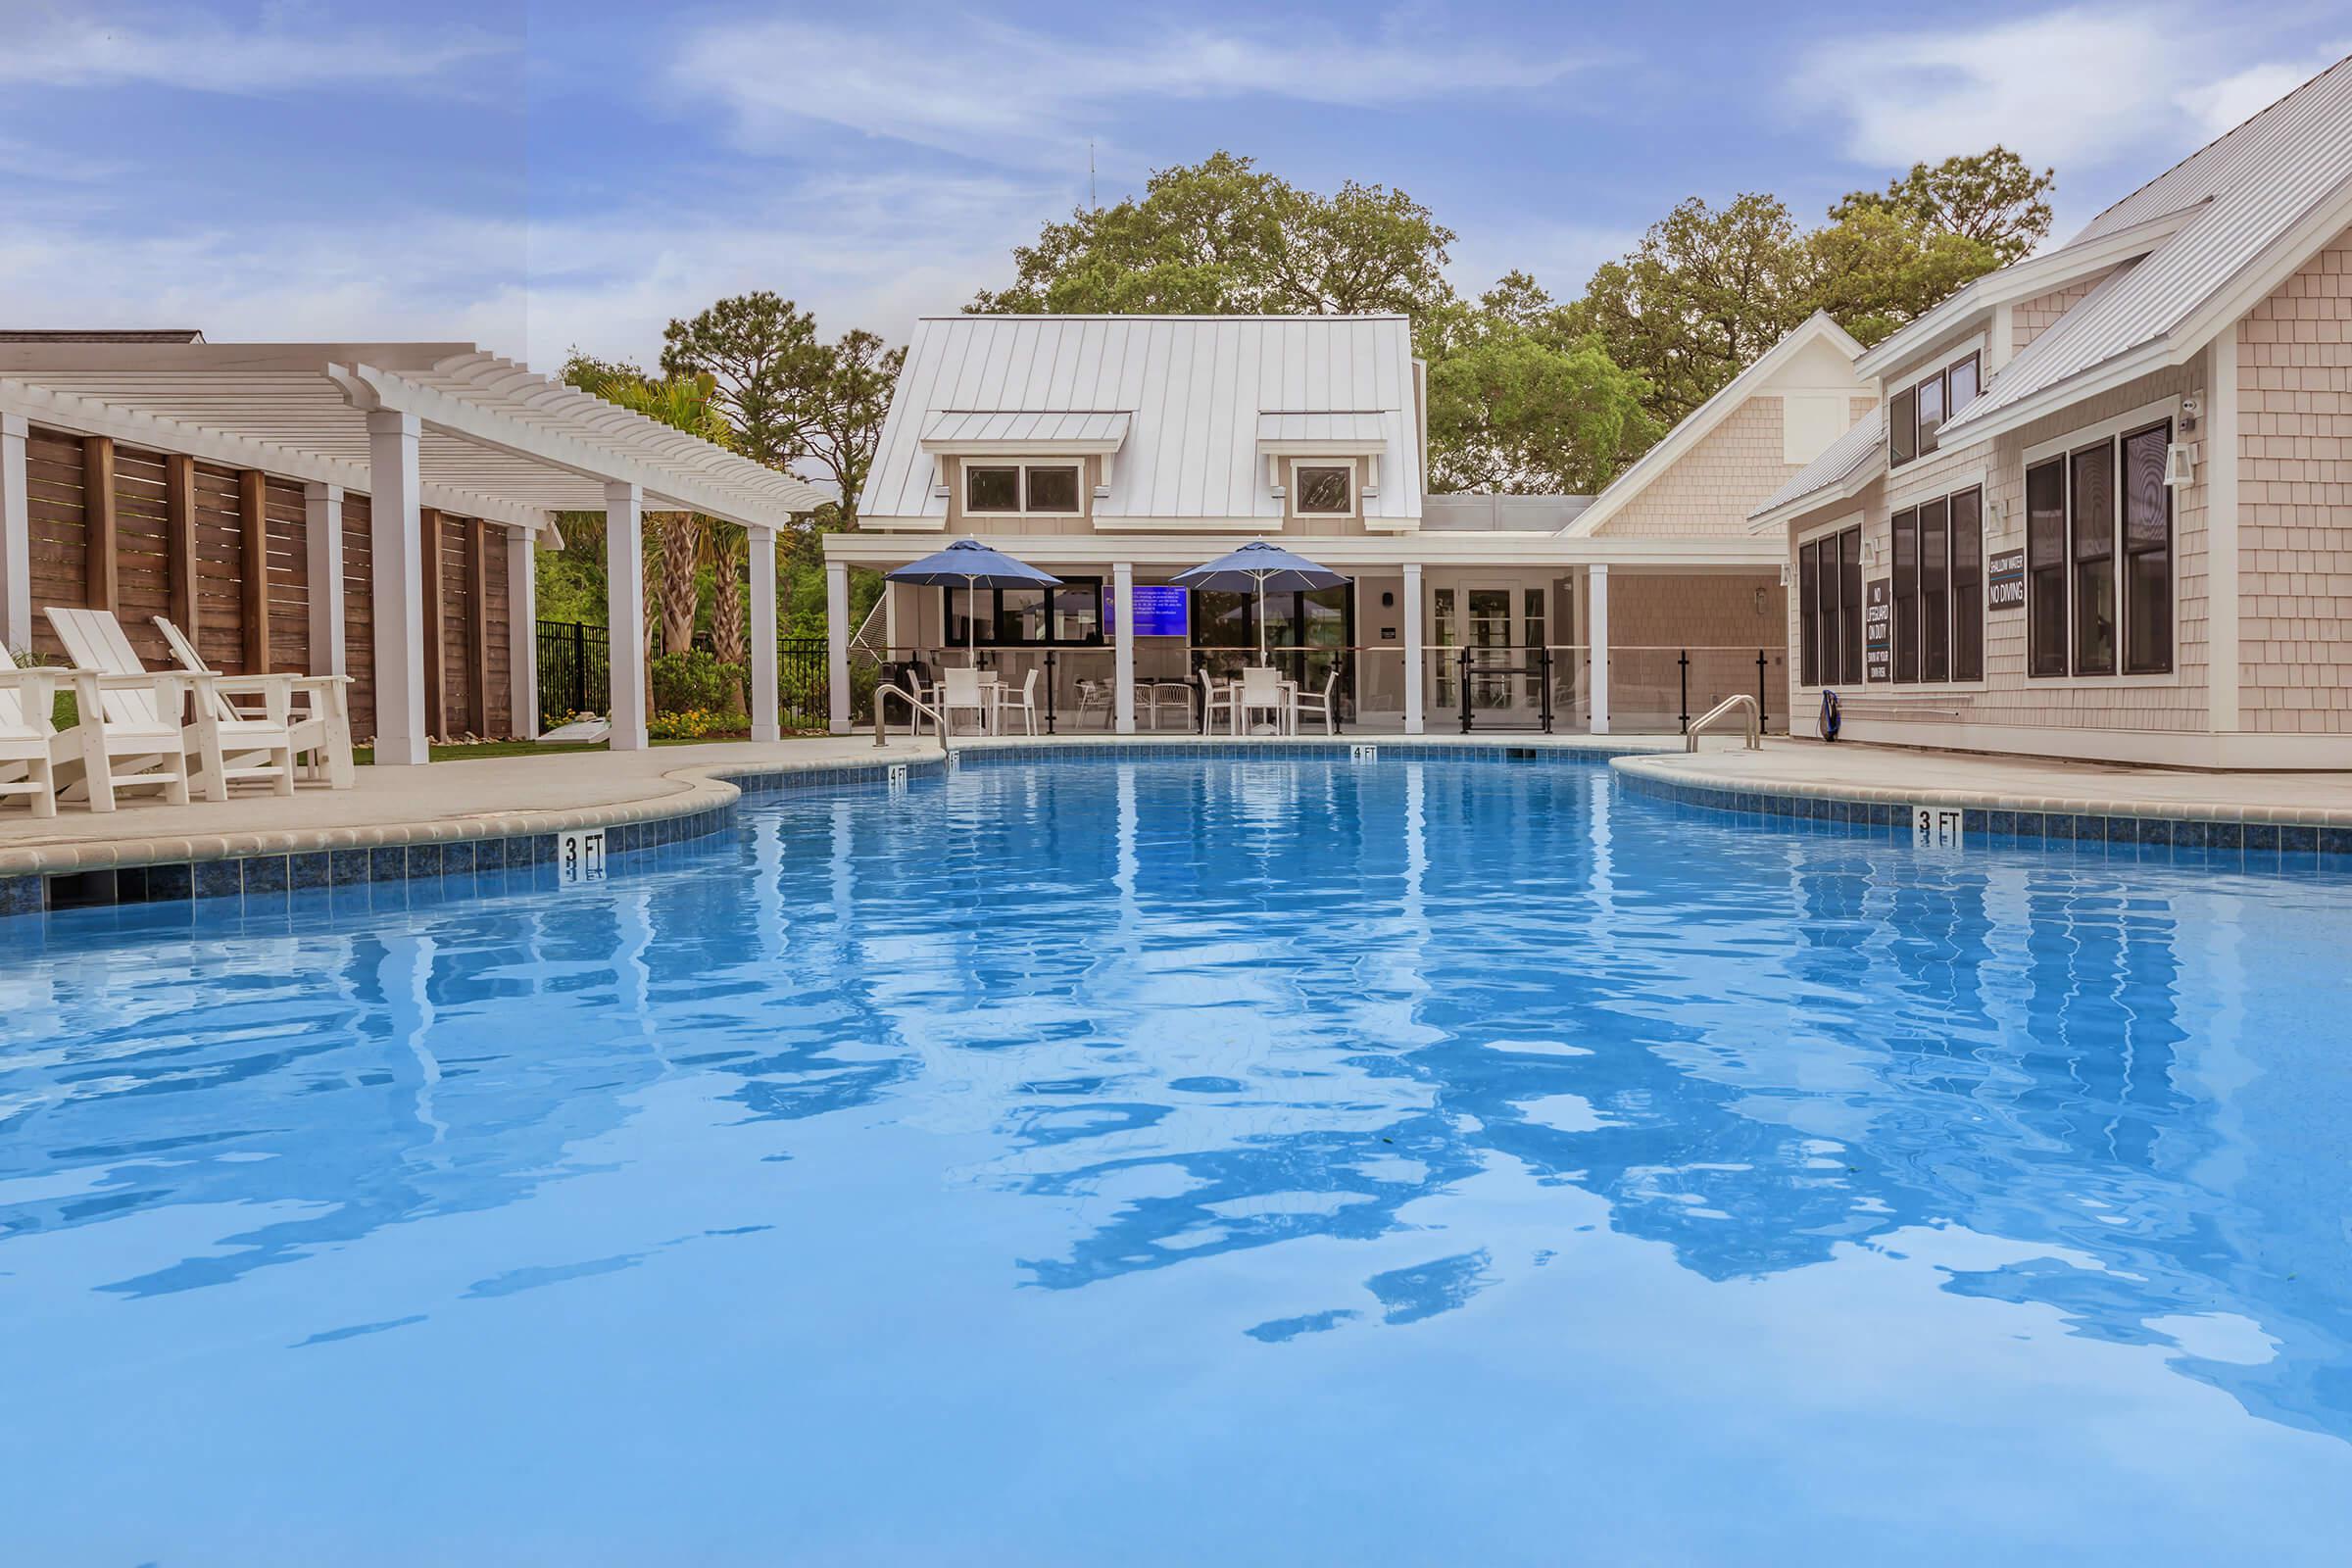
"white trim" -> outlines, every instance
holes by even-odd
[[[375,716],[374,759],[377,765],[418,765],[430,761],[424,701],[422,624],[421,507],[417,471],[420,425],[413,414],[382,410],[366,416],[370,447],[369,479],[363,487],[370,494],[370,558]]]
[[[1591,710],[1588,733],[1604,736],[1610,732],[1610,637],[1607,564],[1595,564],[1588,568],[1587,616],[1588,662]]]
[[[2024,469],[2034,466],[2051,457],[2069,455],[2074,451],[2101,440],[2144,427],[2163,419],[2171,419],[2178,431],[2180,398],[2177,394],[2162,398],[2122,415],[2081,427],[2023,449],[2019,463],[2021,489]]]
[[[1980,460],[1983,465],[1972,468],[1964,465],[1948,475],[1909,474],[1905,479],[1920,481],[1915,487],[1908,488],[1896,485],[1890,479],[1883,505],[1889,518],[1895,512],[1973,488],[1984,488],[1989,502],[1993,465],[1988,461]],[[1936,457],[1947,456],[1939,452]]]
[[[1229,519],[1225,526],[1266,537],[1285,537],[1334,568],[1400,565],[1408,561],[1433,565],[1519,565],[1557,568],[1598,562],[1636,570],[1737,573],[1777,572],[1785,558],[1785,539],[1742,532],[1736,536],[1619,535],[1581,540],[1560,534],[1421,533],[1399,538],[1382,534],[1311,536],[1281,535],[1278,518]],[[1174,527],[1168,519],[1135,519],[1142,525],[1161,530],[1156,537],[1098,529],[1060,534],[992,534],[970,526],[964,530],[1029,560],[1076,566],[1106,565],[1119,559],[1150,564],[1195,565],[1204,559],[1200,530]],[[895,532],[862,527],[822,536],[824,557],[863,564],[898,565],[926,551],[925,530]]]
[[[845,735],[852,732],[851,697],[852,693],[848,654],[853,629],[850,624],[850,598],[847,563],[828,561],[826,567],[826,597],[828,659],[828,732]]]
[[[651,705],[647,679],[647,617],[643,569],[643,493],[634,485],[616,482],[606,485],[606,548],[610,687],[610,750],[640,751],[650,748],[647,724]]]
[[[1136,642],[1133,586],[1133,564],[1126,560],[1112,562],[1114,733],[1132,735],[1136,729],[1134,675]],[[1205,735],[1208,718],[1204,711],[1202,722]]]
[[[509,606],[511,729],[516,738],[535,739],[540,733],[536,594],[536,536],[527,530],[510,528],[507,532]]]
[[[2237,329],[2234,319],[2215,340],[2207,390],[2206,428],[2201,435],[2208,452],[2205,477],[2207,682],[2209,726],[2219,733],[2239,729],[2242,674],[2239,478],[2241,420]]]
[[[346,625],[344,584],[345,557],[343,530],[344,492],[341,486],[313,482],[305,484],[305,532],[309,616],[309,671],[315,675],[339,676],[347,674]],[[318,591],[318,585],[329,585],[329,591]]]
[[[1888,374],[1887,368],[1926,358],[1928,351],[1915,346],[1956,329],[1979,310],[2047,294],[2082,277],[2149,253],[2206,209],[2199,203],[2108,234],[2026,259],[1972,281],[1952,297],[1862,355],[1856,362],[1857,373],[1869,379]]]
[[[1829,534],[1838,534],[1857,526],[1867,529],[1869,514],[1866,508],[1843,514],[1832,520],[1812,525],[1794,533],[1791,539],[1792,547],[1799,548]]]
[[[747,529],[747,564],[751,647],[751,734],[755,743],[780,740],[776,582],[777,535],[770,530]],[[885,595],[895,606],[895,593]]]
[[[1403,727],[1408,736],[1426,733],[1426,679],[1424,572],[1418,561],[1402,563],[1401,608],[1403,648],[1405,661]]]
[[[1826,341],[1851,361],[1862,355],[1861,345],[1824,312],[1815,312],[1685,418],[1606,487],[1589,508],[1561,531],[1565,537],[1589,537],[1682,459],[1750,397],[1764,390],[1764,382],[1805,347],[1816,341]],[[1848,395],[1867,396],[1867,390],[1858,383]]]
[[[33,636],[29,558],[28,421],[19,414],[0,412],[0,651],[29,651]]]

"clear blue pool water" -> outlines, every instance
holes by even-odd
[[[166,929],[93,912],[0,950],[0,1512],[13,1562],[2343,1562],[2352,1525],[2352,907],[2345,883],[1994,850],[1955,858],[1734,821],[1616,793],[1599,767],[1394,761],[999,765],[883,793],[805,794],[585,890],[361,908],[324,900]]]

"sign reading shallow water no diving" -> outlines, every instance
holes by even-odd
[[[1986,604],[1990,611],[2021,611],[2026,606],[2025,552],[2023,548],[1992,555],[1987,562]]]

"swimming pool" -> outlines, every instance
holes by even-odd
[[[603,885],[524,896],[433,898],[412,884],[162,926],[117,910],[65,915],[0,951],[0,1507],[20,1561],[1981,1561],[1998,1551],[2081,1561],[2339,1561],[2352,1517],[2352,902],[2342,881],[1996,849],[1956,856],[1745,823],[1619,792],[1595,765],[1410,760],[1361,765],[1328,760],[1008,762],[909,785],[763,799],[721,837],[630,858]]]

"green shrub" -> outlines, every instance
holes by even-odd
[[[697,650],[679,654],[664,654],[650,661],[651,703],[656,711],[681,713],[697,710],[717,714],[738,710],[748,675],[742,665],[722,662],[711,653]]]
[[[723,716],[704,710],[690,710],[656,711],[648,720],[649,738],[671,740],[693,740],[730,731],[736,727],[735,722]]]

